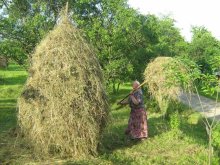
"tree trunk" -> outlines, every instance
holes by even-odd
[[[116,90],[116,83],[113,81],[112,83],[113,93],[114,93],[118,92]]]
[[[119,92],[119,88],[121,83],[118,83],[117,88],[117,94]]]
[[[0,68],[7,68],[8,66],[8,61],[7,57],[1,56],[0,57]]]
[[[212,142],[212,128],[209,128],[209,134],[208,132],[209,138],[209,165],[211,165],[211,161],[213,153]]]

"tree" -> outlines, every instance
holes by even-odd
[[[202,91],[207,94],[212,94],[216,91],[220,91],[219,90],[219,83],[217,78],[213,74],[205,73],[205,74],[200,71],[199,66],[189,59],[185,58],[177,58],[182,64],[185,70],[186,69],[188,73],[187,74],[183,74],[180,72],[176,72],[175,66],[173,72],[175,72],[175,76],[172,77],[173,81],[173,82],[177,82],[182,84],[183,91],[184,90],[188,92],[188,91],[192,91],[196,94],[199,99],[199,104],[202,112],[205,113],[203,105],[201,101],[200,96],[198,89],[197,84],[195,80],[200,79],[202,79],[202,87],[203,85]],[[215,109],[214,116],[210,121],[206,115],[203,119],[202,119],[206,129],[208,137],[208,164],[211,165],[212,161],[213,151],[213,132],[216,127],[218,123],[216,123],[216,108]],[[216,106],[217,104],[218,96],[218,92],[217,92],[216,101]],[[220,64],[220,60],[216,62],[218,63],[219,66]],[[190,98],[187,99],[190,100]]]
[[[159,36],[159,43],[155,46],[155,50],[157,53],[158,54],[164,56],[168,56],[172,57],[181,55],[185,53],[187,46],[187,45],[180,33],[180,30],[174,25],[175,21],[175,20],[167,16],[165,16],[158,20],[157,28],[157,32]]]
[[[7,4],[7,10],[5,7],[5,12],[1,14],[0,21],[0,34],[1,38],[0,43],[1,46],[0,53],[16,61],[19,65],[24,65],[37,44],[48,31],[52,28],[54,23],[51,19],[46,17],[43,12],[35,12],[39,10],[37,5],[32,5],[32,8],[28,1],[20,1],[16,0],[14,1],[5,1],[5,4]]]
[[[140,33],[141,37],[139,37],[139,45],[134,50],[135,61],[134,63],[137,67],[134,68],[134,77],[136,74],[139,78],[140,77],[142,73],[143,73],[147,63],[149,63],[152,59],[157,57],[160,56],[171,56],[169,57],[184,55],[187,48],[187,44],[184,40],[180,33],[179,29],[177,29],[174,25],[174,20],[168,17],[165,17],[159,18],[153,15],[147,15],[145,16],[141,15],[140,18]]]
[[[85,39],[93,45],[105,75],[107,84],[113,84],[113,90],[116,91],[116,86],[119,87],[120,83],[133,79],[143,80],[142,75],[147,62],[151,59],[159,55],[173,56],[182,53],[185,45],[184,41],[175,27],[172,19],[159,19],[153,15],[143,15],[128,7],[126,0],[84,0],[78,1],[74,0],[69,2],[69,11],[73,24],[83,31]],[[44,36],[59,20],[59,12],[66,2],[65,0],[50,0],[46,1],[40,0],[36,1],[32,0],[4,0],[3,8],[6,12],[1,14],[0,33],[1,38],[0,44],[3,45],[1,51],[7,56],[13,59],[23,66],[32,53],[36,45]],[[12,49],[9,47],[15,47]]]
[[[193,27],[192,30],[193,35],[191,43],[189,43],[189,48],[188,53],[191,59],[195,61],[196,63],[200,65],[202,73],[203,72],[210,72],[211,70],[210,64],[208,63],[209,59],[220,54],[220,44],[218,40],[214,37],[212,35],[205,27]]]

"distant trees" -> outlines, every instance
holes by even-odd
[[[216,38],[212,36],[211,32],[210,32],[204,27],[193,27],[192,30],[193,35],[191,43],[189,45],[188,49],[188,53],[191,59],[197,63],[200,67],[202,72],[211,72],[212,70],[213,62],[215,61],[212,61],[220,56],[220,43]]]
[[[104,73],[107,84],[112,85],[113,91],[117,91],[120,83],[134,79],[144,80],[142,76],[147,63],[152,59],[158,56],[176,56],[187,55],[199,64],[206,70],[210,57],[218,56],[219,48],[219,42],[205,28],[193,27],[193,37],[192,42],[188,43],[183,39],[178,28],[174,25],[175,21],[169,17],[165,17],[159,18],[154,15],[143,15],[128,6],[126,0],[84,0],[78,1],[74,0],[69,2],[69,9],[70,17],[75,25],[82,30],[85,35],[84,37],[93,45]],[[59,20],[59,12],[66,2],[65,0],[51,0],[45,1],[41,0],[37,1],[29,0],[0,0],[0,6],[3,12],[0,12],[0,54],[12,59],[21,65],[26,65],[35,47],[39,42],[54,26]]]
[[[155,50],[158,54],[167,56],[171,56],[171,57],[175,56],[179,56],[185,54],[187,48],[187,44],[182,36],[181,37],[180,31],[174,24],[175,22],[176,21],[168,17],[165,17],[161,19],[160,20],[157,24],[157,30],[159,37],[159,43],[155,46],[156,50]]]

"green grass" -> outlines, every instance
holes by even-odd
[[[11,164],[11,162],[19,157],[19,152],[25,153],[26,152],[17,147],[14,147],[17,141],[16,140],[16,134],[14,130],[15,130],[17,124],[16,111],[16,107],[17,99],[21,93],[22,89],[27,77],[27,75],[26,71],[17,65],[13,64],[11,64],[7,69],[1,70],[0,71],[0,163]]]
[[[110,105],[111,107],[109,123],[103,135],[100,145],[98,149],[99,153],[96,157],[80,160],[66,159],[64,160],[52,158],[47,160],[37,160],[28,145],[21,139],[16,137],[16,126],[17,122],[16,117],[16,101],[21,91],[27,77],[27,73],[19,67],[15,65],[10,65],[8,70],[0,70],[1,83],[0,86],[1,91],[0,96],[0,164],[43,164],[88,165],[92,165],[96,164],[103,165],[126,165],[169,164],[207,164],[207,140],[206,131],[199,114],[181,105],[175,105],[173,109],[177,109],[181,111],[180,118],[181,123],[178,130],[171,130],[170,125],[168,120],[163,119],[159,113],[155,113],[156,105],[147,97],[145,98],[148,108],[148,117],[149,139],[141,142],[132,140],[125,136],[124,131],[127,125],[130,110],[129,107],[118,107],[117,102],[122,98],[128,94],[131,88],[129,84],[123,84],[118,94],[109,94]],[[220,164],[216,160],[213,164]]]
[[[0,133],[8,130],[16,125],[16,101],[19,95],[26,80],[27,76],[27,74],[25,70],[24,70],[20,67],[14,64],[11,64],[8,69],[2,70],[0,72],[0,98]]]

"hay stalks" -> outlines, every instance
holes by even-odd
[[[148,65],[144,73],[145,80],[149,89],[150,92],[154,97],[158,103],[159,107],[163,114],[166,114],[167,109],[171,100],[176,100],[181,88],[181,84],[174,78],[175,76],[175,72],[185,72],[185,69],[183,69],[178,61],[173,58],[169,57],[157,57],[155,60],[148,64]]]
[[[36,155],[42,158],[53,155],[57,155],[61,157],[68,157],[81,158],[96,154],[99,141],[103,128],[106,123],[108,115],[108,105],[106,95],[103,86],[103,77],[99,63],[94,53],[85,41],[80,33],[70,22],[66,16],[62,16],[60,22],[41,42],[37,47],[32,57],[32,62],[29,71],[29,76],[22,94],[18,102],[19,113],[18,114],[18,121],[25,138],[33,148]]]

